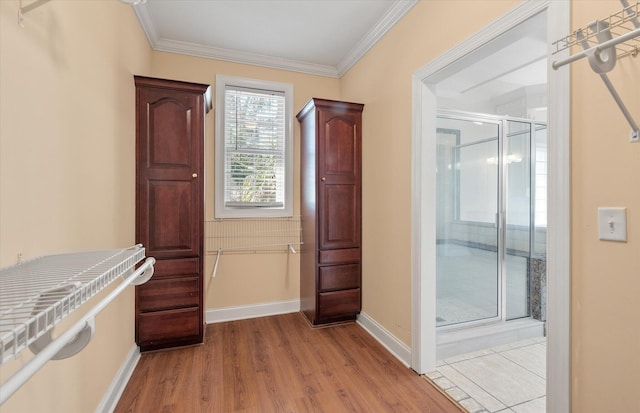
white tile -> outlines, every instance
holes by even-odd
[[[546,378],[546,346],[539,344],[535,344],[502,352],[500,355],[512,361],[544,379]]]
[[[512,406],[544,396],[546,392],[545,380],[515,363],[499,355],[494,354],[463,361],[449,365],[476,384],[481,385],[484,390],[506,406]],[[459,383],[450,378],[454,382],[464,389]]]
[[[433,372],[429,372],[425,374],[425,376],[432,380],[436,379],[437,378],[442,377],[442,375],[439,371],[435,371]]]
[[[440,377],[432,380],[439,387],[444,390],[446,390],[450,388],[455,386],[448,378],[444,377]]]
[[[484,390],[478,385],[467,378],[452,367],[450,366],[444,366],[438,369],[446,377],[462,390],[485,407],[488,411],[495,412],[505,408],[506,406]]]
[[[469,397],[469,395],[458,387],[453,387],[448,389],[447,388],[446,392],[450,397],[457,401],[459,401]]]
[[[456,363],[457,362],[474,358],[487,355],[492,354],[492,351],[489,349],[484,349],[486,350],[481,350],[473,352],[463,354],[445,359],[444,361],[448,364]]]
[[[522,340],[491,348],[491,350],[495,352],[495,353],[499,353],[513,349],[534,344],[536,344],[536,339],[525,339],[527,340]]]
[[[525,403],[511,407],[514,412],[519,413],[546,413],[546,397],[540,397],[542,398],[535,399]]]
[[[469,398],[459,401],[460,405],[461,405],[470,413],[480,413],[485,410],[484,407],[475,400],[471,398]]]

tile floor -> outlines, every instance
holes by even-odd
[[[489,412],[512,413],[544,413],[546,409],[546,338],[535,338],[462,355],[439,361],[437,365],[437,371],[426,375],[434,382],[471,413],[485,413]]]

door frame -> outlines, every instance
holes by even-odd
[[[502,322],[506,313],[505,306],[506,284],[504,265],[505,259],[504,249],[506,236],[502,213],[505,209],[504,187],[505,179],[505,168],[501,162],[496,162],[496,180],[492,183],[496,191],[496,201],[494,215],[496,251],[496,266],[495,270],[496,284],[496,302],[495,315],[487,317],[464,321],[438,327],[438,331],[451,331]],[[486,125],[490,124],[496,127],[496,133],[495,142],[495,155],[498,160],[503,158],[505,117],[499,117],[488,114],[482,114],[451,109],[436,109],[436,124],[438,118],[466,122],[481,122]],[[478,143],[486,143],[491,138],[467,143],[469,146]],[[455,163],[460,163],[460,171],[462,168],[462,161],[457,157]],[[434,199],[437,205],[437,188]],[[460,197],[462,190],[458,188],[459,193],[456,198]],[[436,128],[436,137],[440,129]],[[455,220],[462,220],[457,215]],[[436,170],[438,158],[436,153]]]
[[[436,370],[436,338],[435,213],[435,141],[437,100],[436,89],[437,79],[448,66],[540,12],[547,12],[547,37],[549,44],[548,58],[551,62],[551,40],[559,39],[570,32],[570,0],[545,0],[524,2],[468,39],[414,72],[412,82],[413,93],[412,102],[413,129],[412,134],[412,338],[411,367],[420,374]],[[548,171],[549,181],[547,280],[547,413],[571,411],[570,330],[570,118],[570,73],[567,67],[554,71],[548,64]],[[569,56],[567,50],[553,56],[558,59]]]

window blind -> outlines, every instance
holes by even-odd
[[[255,89],[227,85],[225,89],[224,137],[225,147],[225,206],[233,208],[283,208],[285,198],[285,96],[284,92]]]

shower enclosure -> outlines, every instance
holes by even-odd
[[[439,111],[437,122],[437,145],[436,218],[437,326],[442,330],[531,317],[543,321],[545,317],[546,209],[546,124],[529,120],[449,111]]]

